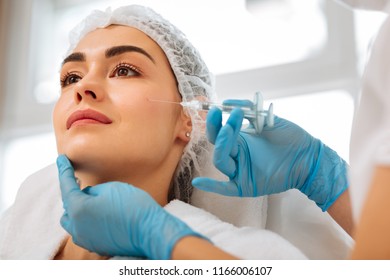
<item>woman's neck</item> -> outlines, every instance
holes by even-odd
[[[78,180],[81,189],[82,189],[88,186],[94,186],[105,183],[110,184],[115,184],[116,182],[125,183],[141,189],[145,191],[150,194],[153,199],[162,206],[166,205],[168,202],[168,193],[170,188],[172,175],[168,172],[161,171],[157,170],[148,175],[149,174],[137,174],[131,173],[125,174],[114,174],[112,173],[108,174],[105,172],[83,172],[83,170],[77,169],[75,175]]]
[[[137,162],[133,160],[117,159],[112,159],[103,163],[97,160],[86,159],[74,162],[75,176],[79,179],[81,188],[109,182],[119,182],[126,183],[143,190],[147,192],[162,206],[166,205],[168,201],[168,195],[173,177],[178,163],[182,155],[184,147],[176,145],[162,162],[141,161]]]
[[[90,252],[85,249],[74,244],[71,237],[68,237],[59,250],[54,258],[54,260],[104,260],[109,258],[107,257],[98,255],[98,254],[91,252]]]

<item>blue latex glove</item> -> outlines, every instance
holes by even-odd
[[[325,145],[319,140],[313,137],[300,127],[284,119],[275,117],[274,127],[265,126],[260,135],[250,134],[240,131],[243,119],[243,113],[241,109],[237,108],[233,110],[226,124],[222,127],[222,113],[218,108],[214,108],[207,114],[207,136],[210,142],[215,145],[214,156],[214,164],[222,172],[229,177],[229,181],[225,182],[218,181],[208,178],[195,178],[191,183],[196,187],[202,190],[230,196],[253,197],[278,193],[294,188],[298,189],[312,200],[324,211],[345,191],[348,186],[346,162],[338,156],[336,152]],[[223,104],[247,106],[250,101],[238,100],[227,100]]]
[[[178,240],[186,236],[201,236],[192,230],[184,223],[164,210],[149,194],[142,190],[125,183],[117,182],[111,182],[85,188],[81,190],[75,179],[73,167],[65,155],[60,155],[57,160],[63,204],[65,211],[61,219],[61,225],[72,237],[74,243],[90,251],[107,256],[127,256],[146,257],[152,259],[169,259],[175,244]]]

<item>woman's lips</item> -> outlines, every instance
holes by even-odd
[[[81,124],[100,124],[108,124],[112,123],[112,120],[103,114],[99,112],[95,111],[91,109],[87,109],[85,110],[78,110],[71,114],[66,123],[66,128],[69,129],[74,125],[78,123]]]

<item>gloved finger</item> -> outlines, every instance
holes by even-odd
[[[69,203],[73,196],[77,196],[81,194],[80,188],[74,175],[74,170],[69,160],[65,155],[59,155],[57,159],[57,169],[58,167],[60,186],[62,199],[65,210],[67,210]]]
[[[241,107],[252,108],[254,104],[253,103],[252,101],[248,100],[231,99],[227,99],[223,101],[223,105],[231,106],[236,107]]]
[[[232,139],[230,140],[232,143],[232,147],[230,155],[235,158],[237,156],[238,150],[238,145],[237,141],[239,133],[241,129],[244,116],[242,109],[236,108],[231,112],[231,113],[227,121],[226,125],[230,125],[232,127],[233,131]]]
[[[131,190],[136,189],[136,188],[129,184],[121,182],[115,181],[111,181],[113,182],[108,182],[100,184],[98,184],[94,186],[89,186],[83,189],[82,191],[90,196],[94,196],[105,195],[105,193],[110,193],[117,192],[124,193],[122,189],[125,189],[128,193],[130,189]]]
[[[60,223],[63,228],[70,234],[72,235],[73,232],[71,232],[71,221],[67,212],[65,211],[60,220]]]
[[[89,195],[95,196],[97,194],[93,192],[93,189],[96,187],[88,186],[84,188],[81,190],[81,191],[86,194]]]
[[[209,178],[203,177],[197,177],[192,180],[192,185],[198,189],[208,192],[211,192],[227,196],[238,196],[239,194],[238,189],[236,185],[233,181],[220,181]]]
[[[214,107],[209,110],[209,111],[207,115],[206,122],[206,133],[207,137],[210,142],[210,143],[215,144],[215,141],[218,134],[222,126],[222,111],[218,108]]]
[[[237,169],[236,164],[235,158],[238,153],[238,137],[242,123],[243,119],[243,110],[237,108],[232,111],[226,124],[226,125],[221,128],[219,133],[215,142],[214,156],[213,161],[215,166],[222,172],[230,178],[234,178]]]
[[[290,122],[286,120],[275,115],[274,116],[274,122],[273,126],[271,126],[265,125],[263,128],[264,131],[271,131],[276,130],[280,128],[284,127],[290,123]]]
[[[233,149],[237,149],[232,147],[237,144],[234,138],[234,131],[231,125],[227,124],[222,127],[219,133],[215,143],[214,153],[213,158],[213,162],[216,168],[226,175],[230,178],[234,177],[236,173],[236,161],[232,158],[231,154]]]

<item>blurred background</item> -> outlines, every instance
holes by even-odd
[[[265,105],[274,102],[274,112],[278,115],[296,122],[336,151],[348,161],[348,148],[353,114],[359,97],[360,79],[364,65],[368,57],[370,44],[385,17],[384,13],[369,11],[352,11],[332,0],[166,0],[134,0],[0,0],[0,213],[12,204],[19,186],[28,175],[54,162],[57,155],[51,120],[52,109],[59,93],[59,68],[68,44],[68,34],[71,28],[94,9],[102,9],[135,3],[150,6],[180,28],[198,49],[216,77],[217,93],[220,100],[228,98],[252,99],[254,92],[261,91],[265,100]]]

